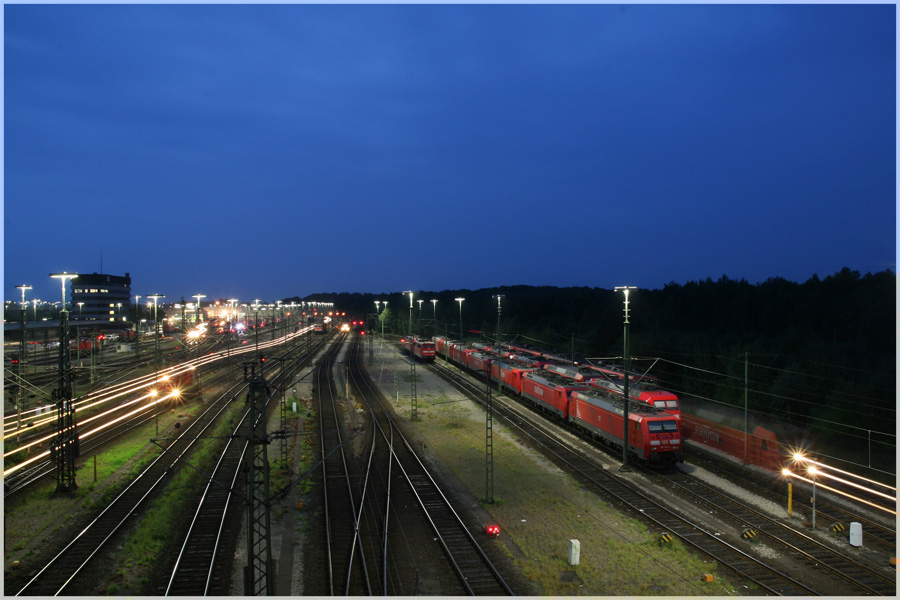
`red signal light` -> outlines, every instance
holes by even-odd
[[[488,536],[494,537],[498,537],[500,533],[500,529],[499,526],[493,525],[488,525],[486,528],[486,532]]]

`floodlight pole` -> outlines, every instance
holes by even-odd
[[[21,431],[21,410],[25,400],[26,391],[24,387],[19,379],[24,377],[27,354],[26,331],[27,331],[26,318],[27,303],[25,299],[25,294],[26,290],[31,290],[34,286],[22,284],[15,287],[21,290],[22,298],[20,309],[21,352],[19,359],[19,366],[17,370],[17,380],[15,381],[16,391],[17,431]]]
[[[50,274],[50,277],[61,279],[62,291],[62,301],[60,315],[59,367],[58,386],[54,393],[57,406],[57,426],[56,437],[52,443],[51,455],[55,456],[57,480],[56,493],[69,493],[77,490],[75,460],[79,453],[74,404],[72,396],[72,378],[69,347],[69,326],[68,311],[66,310],[65,287],[68,280],[76,278],[77,274],[62,273]]]
[[[464,342],[463,341],[463,337],[462,314],[462,302],[466,299],[462,297],[454,298],[459,304],[459,321],[460,343]]]
[[[410,309],[409,313],[410,317],[409,322],[410,354],[411,376],[410,380],[411,384],[411,420],[417,420],[417,400],[416,377],[416,364],[414,352],[412,349],[414,345],[411,339],[412,325],[413,291],[409,291],[410,303]]]
[[[492,421],[493,405],[490,387],[490,377],[488,377],[488,391],[486,401],[486,430],[485,451],[486,473],[486,489],[485,502],[489,504],[494,504],[493,489],[493,460]],[[497,299],[497,355],[498,377],[498,399],[502,393],[502,361],[500,320],[501,312],[501,299],[506,296],[497,294],[491,297]]]
[[[136,361],[139,360],[140,354],[140,339],[141,335],[140,326],[140,306],[139,299],[143,296],[139,295],[135,295],[135,357]],[[80,338],[79,340],[79,346],[80,344]]]
[[[624,409],[623,432],[623,461],[619,471],[628,472],[632,469],[628,466],[629,446],[629,437],[628,433],[629,425],[629,409],[630,397],[629,393],[630,375],[629,324],[629,292],[637,288],[633,286],[617,286],[614,290],[624,292],[624,354]]]

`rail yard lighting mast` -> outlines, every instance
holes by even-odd
[[[416,302],[418,303],[417,324],[417,336],[422,334],[421,327],[421,315],[422,305],[424,301],[423,299],[418,299]]]
[[[22,299],[20,307],[20,318],[21,350],[19,360],[18,376],[23,377],[25,373],[24,366],[26,362],[27,345],[26,340],[26,323],[27,303],[25,297],[26,290],[34,289],[31,285],[22,284],[15,287],[21,291]],[[17,381],[15,383],[17,391],[17,395],[21,393],[21,400],[16,401],[17,419],[17,430],[21,430],[21,409],[24,402],[26,392],[24,386],[20,385],[21,382]]]
[[[160,340],[158,309],[158,300],[166,296],[162,294],[152,294],[145,297],[154,301],[154,330],[156,341],[155,348],[156,350],[155,367],[158,372],[159,366]]]
[[[142,333],[140,323],[140,305],[139,301],[142,296],[140,295],[135,295],[135,349],[136,359],[139,359],[140,353],[140,338]]]
[[[56,439],[52,442],[56,457],[57,484],[56,492],[65,493],[72,492],[77,489],[76,479],[75,460],[78,454],[78,442],[72,393],[72,378],[69,348],[69,324],[65,290],[67,281],[77,277],[77,273],[73,274],[64,273],[50,274],[51,278],[60,278],[62,291],[62,301],[60,315],[59,367],[58,385],[55,396],[57,407],[57,424]]]
[[[454,299],[459,303],[459,323],[460,343],[462,343],[463,339],[462,315],[462,303],[466,298],[458,297]]]
[[[196,316],[197,323],[202,322],[201,303],[201,299],[207,296],[203,294],[196,294],[191,297],[197,299],[197,303],[196,308],[197,309]]]
[[[492,398],[490,390],[490,377],[488,377],[488,386],[486,402],[486,438],[485,442],[486,486],[485,502],[492,505],[494,501],[493,493],[494,489],[493,472],[493,444],[492,425],[493,417]],[[501,340],[501,323],[500,319],[501,311],[501,300],[506,296],[498,294],[491,297],[497,299],[497,355],[498,377],[498,399],[502,391],[502,363]]]
[[[432,331],[432,336],[433,338],[436,334],[436,303],[439,301],[436,299],[432,299],[430,300],[433,305],[433,310]]]
[[[381,321],[381,311],[380,307],[381,301],[377,300],[375,301],[374,301],[376,305],[376,315],[379,321]],[[382,345],[383,343],[383,323],[382,325]]]
[[[26,338],[26,323],[27,303],[25,297],[26,290],[31,290],[34,286],[22,284],[15,287],[21,291],[22,299],[20,308],[21,308],[20,322],[21,324],[21,361],[25,362],[27,349]]]
[[[624,393],[623,438],[623,461],[619,470],[625,472],[631,471],[628,466],[629,444],[629,438],[628,434],[629,424],[629,408],[630,398],[629,394],[630,372],[629,327],[629,292],[638,288],[631,286],[619,286],[614,288],[616,291],[624,291],[624,329],[623,333],[624,341]]]
[[[79,323],[76,327],[76,352],[78,362],[80,367],[80,349],[81,345],[80,330],[80,323],[83,318],[83,308],[84,302],[78,302],[77,304],[79,308]]]

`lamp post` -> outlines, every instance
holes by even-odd
[[[432,331],[432,337],[436,337],[436,303],[439,301],[436,299],[432,299],[430,300],[433,305],[433,310]]]
[[[72,383],[69,347],[69,325],[65,291],[67,281],[77,277],[77,273],[73,274],[64,273],[50,274],[52,278],[61,279],[62,301],[60,315],[59,370],[58,384],[55,397],[57,402],[57,420],[56,437],[53,442],[56,458],[57,484],[56,492],[68,493],[77,489],[75,477],[75,459],[78,454],[78,440],[75,419],[75,413],[72,395]]]
[[[458,297],[454,299],[459,303],[459,321],[460,343],[464,342],[463,341],[463,337],[462,316],[462,303],[466,298]]]
[[[22,349],[21,354],[21,361],[25,363],[27,349],[26,338],[26,323],[27,303],[25,299],[25,294],[26,290],[31,290],[34,286],[22,284],[15,287],[21,291],[22,296],[20,321],[21,325],[21,345]]]
[[[502,358],[501,335],[501,300],[506,296],[498,294],[491,297],[497,299],[497,346],[498,368],[498,397],[502,392]]]
[[[421,335],[421,315],[422,305],[424,301],[423,299],[418,299],[416,302],[418,303],[417,324],[417,336]]]
[[[201,304],[201,299],[207,296],[203,294],[195,294],[190,297],[197,299],[197,321],[198,323],[202,321]]]
[[[158,376],[159,365],[160,343],[158,309],[158,299],[165,298],[165,295],[159,294],[152,294],[145,297],[154,301],[154,329],[156,340],[156,346],[155,368]]]
[[[409,294],[410,302],[409,311],[409,315],[408,336],[411,337],[412,335],[412,319],[413,299],[414,291],[404,291],[403,294]]]
[[[78,302],[79,310],[79,323],[76,327],[76,349],[77,359],[79,362],[79,367],[81,366],[80,359],[80,344],[81,346],[80,337],[80,323],[83,318],[83,308],[84,302]]]
[[[135,354],[136,360],[139,360],[140,352],[140,342],[141,332],[140,321],[140,304],[139,302],[141,295],[135,295]]]
[[[373,302],[376,304],[376,315],[379,321],[381,321],[381,312],[380,307],[381,301],[377,300]],[[382,325],[382,345],[383,343],[383,323]]]
[[[26,290],[34,289],[31,285],[22,284],[15,287],[21,291],[22,299],[20,307],[20,321],[21,343],[21,349],[18,372],[19,377],[25,376],[24,366],[27,354],[26,331],[26,321],[27,303],[25,299],[25,294]],[[21,430],[21,409],[24,403],[26,391],[19,381],[15,382],[18,397],[21,393],[21,398],[16,402],[17,418],[17,431]]]
[[[258,361],[259,355],[258,347],[259,333],[259,309],[260,305],[259,303],[260,299],[255,299],[253,306],[255,310],[255,321],[254,325],[255,333],[255,337],[256,355]]]
[[[624,294],[624,330],[623,334],[624,340],[624,404],[623,427],[623,461],[619,470],[623,472],[630,472],[628,465],[629,445],[628,427],[629,423],[629,407],[630,399],[629,392],[630,372],[629,335],[629,292],[637,288],[633,286],[616,286],[615,291],[623,290]]]

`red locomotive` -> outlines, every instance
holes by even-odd
[[[414,356],[421,361],[429,362],[435,360],[436,348],[435,342],[429,340],[425,340],[417,337],[403,337],[400,341],[401,345],[409,352],[411,356]]]
[[[651,465],[664,466],[684,461],[678,421],[673,415],[642,403],[631,401],[629,405],[629,425],[628,438],[629,454],[641,461]],[[624,399],[590,392],[574,391],[571,396],[570,412],[568,421],[581,428],[611,447],[621,450],[624,432]]]
[[[436,338],[436,350],[465,369],[496,382],[502,369],[502,386],[532,404],[534,408],[547,412],[613,447],[622,448],[624,400],[621,395],[598,387],[591,388],[589,377],[596,373],[572,366],[562,366],[529,352],[526,360],[521,360],[520,355],[506,352],[499,356],[490,346],[478,343],[476,348],[468,348],[444,338]],[[630,415],[629,444],[630,454],[649,465],[666,466],[683,461],[683,457],[678,416],[645,402],[633,401],[629,405]]]
[[[585,391],[589,387],[585,384],[549,371],[540,372],[530,372],[525,374],[522,381],[522,398],[530,400],[540,409],[544,410],[563,418],[568,414],[568,408],[570,400],[570,396],[573,391]]]
[[[794,452],[805,448],[808,444],[803,429],[786,423],[768,423],[754,413],[747,413],[731,406],[719,405],[687,397],[683,402],[682,425],[685,439],[715,451],[729,455],[746,464],[753,464],[774,472],[780,472]],[[748,433],[745,435],[745,418]]]

